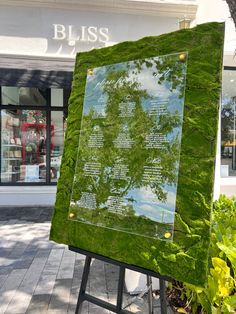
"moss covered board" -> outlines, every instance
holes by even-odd
[[[110,47],[79,53],[76,60],[72,91],[70,99],[67,131],[50,237],[54,241],[70,245],[106,256],[119,261],[149,269],[173,278],[201,286],[205,283],[207,271],[211,213],[219,103],[220,96],[224,23],[209,23],[200,25],[192,29],[183,30],[155,37],[147,37],[135,42],[126,42]]]

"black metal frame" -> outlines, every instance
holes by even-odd
[[[159,274],[153,271],[145,269],[144,268],[114,260],[104,256],[71,246],[69,246],[69,250],[73,251],[73,252],[85,255],[85,261],[82,278],[78,299],[76,307],[75,314],[81,314],[82,305],[84,301],[87,301],[118,314],[132,314],[131,312],[126,310],[122,308],[123,299],[123,295],[125,276],[125,268],[147,275],[147,279],[150,284],[150,277],[154,277],[159,279],[160,285],[160,300],[161,314],[167,314],[167,305],[165,289],[166,291],[165,281],[171,281],[171,278]],[[104,262],[119,266],[119,279],[118,283],[117,304],[115,305],[95,297],[91,295],[86,292],[86,288],[90,269],[91,259],[93,258],[100,260]],[[151,295],[149,293],[149,304],[152,304],[149,308],[149,313],[153,313],[152,303],[150,299]]]

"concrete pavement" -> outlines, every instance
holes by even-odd
[[[56,313],[54,314],[74,313],[80,285],[84,261],[84,256],[70,251],[66,246],[57,244],[48,240],[52,208],[0,208],[0,314],[19,314]],[[93,259],[88,284],[88,292],[102,299],[115,304],[116,300],[118,279],[118,267]],[[148,313],[146,298],[142,300],[137,300],[130,306],[126,308],[135,313],[143,314]],[[99,314],[112,313],[90,303],[85,303],[83,307],[82,314]],[[155,300],[154,314],[160,313],[158,300]],[[124,306],[130,302],[131,297],[125,293],[124,298]]]

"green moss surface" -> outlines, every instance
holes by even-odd
[[[77,55],[73,81],[73,87],[69,103],[69,111],[64,153],[62,158],[61,173],[57,188],[57,195],[51,230],[50,239],[60,243],[67,244],[100,254],[119,261],[149,269],[173,278],[200,286],[204,285],[206,279],[210,236],[210,220],[211,216],[217,129],[218,125],[218,115],[221,84],[222,57],[224,33],[224,23],[206,23],[191,29],[183,30],[155,37],[147,37],[135,42],[124,42],[114,46],[81,53]],[[188,51],[188,63],[185,100],[183,130],[181,150],[174,237],[173,242],[162,241],[98,227],[74,221],[68,220],[68,212],[76,161],[87,70],[105,65],[179,52]]]

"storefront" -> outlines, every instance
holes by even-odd
[[[0,167],[1,171],[0,180],[0,206],[23,205],[52,205],[55,199],[56,185],[60,172],[60,163],[62,155],[69,95],[70,93],[75,56],[76,52],[112,45],[116,43],[169,32],[179,29],[179,22],[182,18],[191,20],[193,24],[197,22],[197,11],[200,5],[197,0],[167,1],[72,1],[49,1],[5,1],[6,5],[1,4],[0,17],[0,106],[1,114],[0,135],[1,139],[0,152],[1,158]],[[222,141],[222,163],[221,172],[229,177],[234,175],[236,182],[235,125],[235,107],[236,85],[236,77],[232,63],[233,58],[230,54],[225,74],[223,86],[227,86],[227,95],[223,96]],[[232,88],[228,91],[228,81],[230,81]],[[227,131],[223,128],[227,123]]]
[[[221,119],[221,192],[227,195],[236,195],[236,67],[232,66],[225,66],[223,74],[222,98]]]

